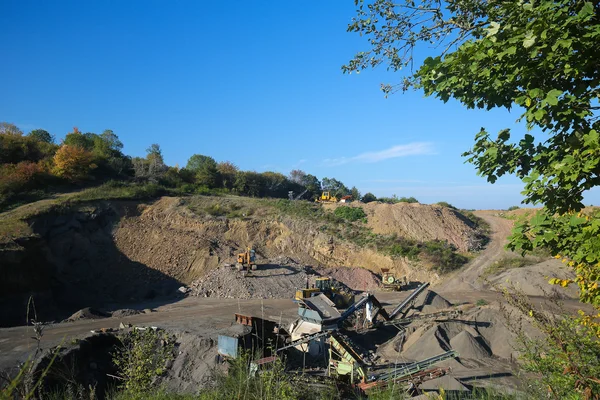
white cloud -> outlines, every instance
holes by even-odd
[[[323,160],[323,165],[330,166],[336,166],[354,162],[367,163],[375,163],[389,159],[415,155],[423,155],[434,154],[433,144],[429,142],[416,142],[403,145],[397,145],[387,149],[375,152],[366,152],[353,157],[343,157]]]
[[[291,167],[294,169],[297,168],[301,165],[307,162],[307,159],[301,159]]]

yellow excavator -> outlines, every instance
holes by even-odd
[[[300,289],[296,290],[295,299],[296,301],[300,301],[303,299],[312,297],[322,293],[332,301],[333,301],[337,308],[345,308],[354,303],[354,295],[342,291],[335,287],[334,286],[334,280],[329,277],[320,277],[316,279],[314,287],[310,288]]]
[[[319,203],[337,203],[338,199],[335,195],[331,195],[331,192],[327,191],[323,191],[325,192],[322,192],[321,196],[316,199],[315,201]]]
[[[237,265],[237,271],[246,271],[249,273],[257,269],[256,260],[255,250],[249,247],[248,247],[246,251],[238,254]]]

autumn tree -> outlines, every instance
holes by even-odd
[[[97,167],[93,162],[94,158],[93,154],[89,151],[78,146],[68,145],[64,145],[59,148],[54,157],[54,172],[57,176],[65,178],[73,182],[79,182],[87,179],[91,170]]]
[[[239,170],[239,169],[236,165],[229,161],[226,161],[217,163],[217,171],[220,175],[223,187],[228,189],[232,189],[235,181],[235,177]]]

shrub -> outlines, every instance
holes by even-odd
[[[444,201],[442,201],[435,204],[452,209],[457,210],[457,208],[449,203]]]
[[[162,375],[165,371],[166,364],[173,359],[173,340],[165,332],[148,328],[142,329],[135,329],[121,337],[123,345],[113,356],[113,361],[120,371],[120,375],[123,380],[121,387],[128,393],[139,394],[146,392],[152,388],[156,377]]]
[[[222,216],[226,214],[227,210],[219,204],[215,203],[205,208],[205,212],[210,215],[215,216]]]
[[[402,197],[398,199],[398,202],[414,203],[418,203],[419,202],[416,198],[412,197]]]
[[[437,240],[424,243],[422,253],[425,259],[432,263],[432,268],[438,272],[442,273],[446,273],[457,269],[468,262],[468,258],[456,252],[456,248],[452,244]]]
[[[523,367],[530,377],[527,386],[534,396],[528,398],[543,397],[538,394],[544,394],[543,398],[564,399],[596,399],[600,394],[600,343],[596,329],[580,317],[574,317],[563,308],[560,313],[550,313],[547,308],[542,309],[532,303],[529,297],[513,286],[503,290],[504,298],[512,308],[502,308],[509,329],[516,334],[516,348],[519,352]],[[540,337],[531,335],[523,329],[522,318],[527,320],[544,334]],[[553,300],[554,306],[561,310],[561,305],[557,300]]]
[[[352,222],[360,220],[363,220],[363,222],[366,222],[366,215],[363,209],[359,207],[354,207],[342,206],[335,209],[334,214],[339,217]]]
[[[362,199],[361,199],[363,203],[367,203],[375,201],[377,201],[377,197],[373,194],[369,192],[364,195],[363,195]]]
[[[521,268],[528,265],[532,265],[541,262],[543,259],[543,257],[535,257],[531,256],[521,257],[520,256],[514,257],[506,256],[495,262],[486,268],[483,273],[484,276],[490,275],[497,274],[506,270],[510,269]]]
[[[508,208],[507,211],[513,211],[521,208],[518,206],[512,206]]]

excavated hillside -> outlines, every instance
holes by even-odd
[[[372,229],[373,233],[387,235],[394,234],[420,241],[441,240],[452,244],[460,251],[468,252],[478,248],[482,242],[481,237],[473,228],[473,222],[466,217],[457,210],[439,205],[426,205],[418,203],[403,203],[389,204],[376,202],[366,204],[358,203],[349,203],[350,207],[361,207],[367,215],[367,226]],[[338,203],[325,205],[326,207],[333,210],[344,205]]]
[[[391,256],[369,243],[355,238],[372,238],[374,233],[394,234],[424,241],[435,239],[447,241],[463,251],[477,249],[480,236],[473,223],[460,214],[436,206],[416,205],[365,205],[368,218],[367,227],[363,222],[349,223],[329,218],[330,213],[305,202],[287,204],[273,200],[233,197],[208,197],[196,196],[183,198],[164,197],[153,202],[119,201],[96,203],[70,207],[27,218],[31,233],[0,244],[0,310],[5,318],[0,322],[3,326],[23,323],[28,298],[33,294],[40,319],[61,319],[84,307],[116,308],[126,303],[164,299],[177,295],[177,288],[202,279],[214,271],[235,262],[236,254],[248,246],[255,247],[260,263],[277,272],[281,265],[281,257],[289,259],[294,266],[333,267],[363,267],[379,273],[381,268],[387,268],[414,281],[436,282],[440,277],[417,260]],[[285,290],[301,281],[299,276],[282,286]],[[269,292],[269,297],[280,295]]]

